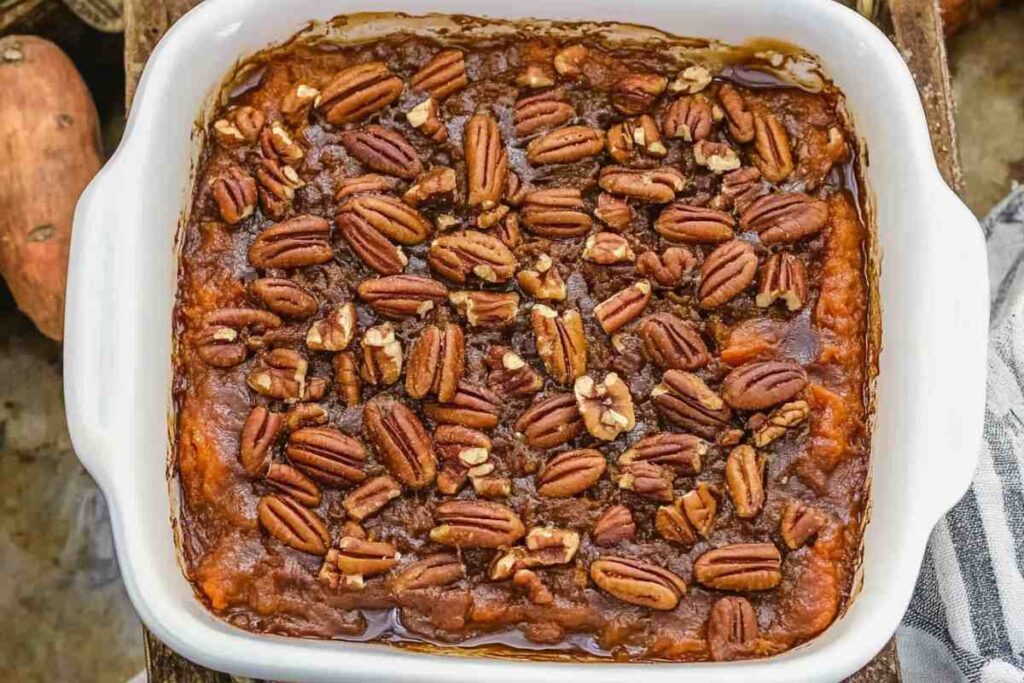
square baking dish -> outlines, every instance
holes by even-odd
[[[893,633],[909,601],[930,529],[969,486],[980,442],[984,403],[988,291],[984,243],[977,221],[941,179],[932,154],[926,121],[911,76],[895,48],[873,25],[855,13],[826,0],[589,0],[524,0],[509,6],[462,0],[394,0],[385,7],[367,0],[207,0],[172,27],[146,66],[121,147],[81,197],[75,219],[66,313],[65,390],[69,426],[76,452],[103,489],[109,504],[119,561],[127,590],[144,623],[163,641],[189,659],[218,670],[276,680],[520,681],[525,677],[559,677],[566,680],[619,681],[639,674],[652,681],[825,681],[841,679],[867,662]],[[854,124],[870,155],[865,173],[878,224],[876,246],[882,257],[878,296],[883,334],[872,446],[870,522],[865,531],[862,588],[843,616],[815,640],[774,658],[731,663],[635,664],[547,662],[422,654],[381,645],[307,640],[253,634],[219,621],[196,598],[178,563],[174,518],[179,492],[168,484],[167,458],[171,440],[172,312],[178,273],[176,237],[191,190],[201,139],[194,134],[196,120],[237,60],[303,30],[311,20],[327,20],[339,14],[380,10],[577,21],[631,21],[679,35],[715,39],[734,44],[765,37],[791,42],[819,56],[827,74],[845,94]]]

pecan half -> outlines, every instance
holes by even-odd
[[[698,330],[672,313],[662,312],[645,317],[640,327],[640,332],[643,342],[644,356],[664,369],[693,370],[707,365],[711,360],[711,356]]]
[[[762,180],[760,171],[755,167],[750,166],[740,168],[723,176],[719,189],[719,193],[711,200],[710,204],[713,208],[723,210],[735,210],[742,213],[758,198],[768,192],[768,185]]]
[[[391,400],[373,400],[364,409],[363,420],[364,428],[379,457],[393,476],[403,484],[414,490],[419,490],[428,486],[434,481],[437,463],[430,437],[417,416],[402,403]]]
[[[758,625],[755,613],[749,602],[742,597],[730,596],[719,599],[711,608],[706,628],[708,648],[714,661],[726,661],[748,657],[753,653],[758,637]]]
[[[307,332],[306,339],[306,346],[312,350],[323,351],[342,351],[350,344],[354,336],[357,319],[356,307],[350,301],[336,306],[324,317],[313,322]]]
[[[780,523],[779,530],[784,542],[789,549],[796,550],[800,548],[823,529],[828,521],[825,513],[798,500],[790,499],[784,509]]]
[[[583,236],[591,230],[592,220],[586,212],[580,190],[566,187],[558,187],[526,193],[523,201],[521,216],[523,224],[531,233],[544,237],[559,239]]]
[[[753,248],[749,243],[733,240],[718,247],[706,257],[701,269],[701,281],[698,291],[701,309],[710,309],[723,305],[744,291],[753,281],[756,274],[758,260]]]
[[[675,504],[658,506],[655,517],[655,529],[660,536],[667,541],[687,547],[694,545],[697,541],[697,534],[688,520]]]
[[[357,440],[333,428],[316,427],[299,429],[291,433],[285,451],[293,465],[315,480],[327,486],[338,488],[346,488],[362,482],[366,476],[363,470],[367,455],[364,446]]]
[[[260,278],[252,282],[250,286],[251,290],[262,302],[271,311],[281,316],[296,319],[308,318],[317,312],[318,306],[315,297],[304,288],[290,280],[282,278]]]
[[[557,73],[567,78],[576,78],[583,74],[583,66],[587,59],[590,51],[585,46],[578,44],[573,44],[562,49],[553,57],[553,64]]]
[[[694,243],[717,243],[729,241],[734,237],[733,227],[736,221],[728,214],[711,208],[695,206],[677,202],[662,210],[654,224],[655,230],[663,237],[671,242]]]
[[[489,371],[486,384],[503,397],[528,396],[533,395],[543,387],[543,378],[515,352],[508,347],[500,346],[491,346],[484,361]]]
[[[336,223],[343,238],[353,253],[366,265],[381,275],[393,275],[401,273],[408,263],[408,259],[402,249],[390,241],[372,225],[353,211],[341,211],[335,216]]]
[[[386,107],[398,98],[404,87],[402,80],[391,72],[383,62],[370,62],[343,69],[324,87],[313,105],[322,110],[327,121],[334,125],[357,122]]]
[[[313,512],[289,496],[269,495],[261,498],[257,506],[257,516],[261,526],[278,541],[294,549],[316,555],[325,555],[331,540],[330,535],[322,520]]]
[[[508,172],[507,151],[502,141],[497,121],[490,113],[482,112],[475,115],[467,122],[464,132],[464,150],[467,173],[467,204],[471,207],[492,208],[501,198],[506,182]]]
[[[564,301],[567,295],[567,287],[559,271],[547,253],[541,253],[532,269],[524,269],[517,274],[517,280],[520,286],[524,291],[535,299],[545,301]]]
[[[617,231],[623,231],[630,227],[634,219],[633,211],[629,204],[624,200],[611,194],[602,192],[598,197],[594,214],[597,218],[603,222],[610,228]]]
[[[507,325],[513,322],[518,314],[519,304],[519,294],[512,292],[455,291],[449,295],[449,300],[459,314],[464,317],[472,327],[499,327]]]
[[[673,498],[672,482],[674,477],[672,471],[650,462],[639,461],[623,466],[618,482],[619,488],[632,491],[638,494],[664,503],[671,502]]]
[[[393,275],[380,278],[365,280],[358,285],[357,291],[361,299],[380,315],[394,319],[400,319],[415,316],[424,316],[440,302],[446,299],[448,292],[446,287],[438,281],[425,277],[413,275]]]
[[[248,386],[259,394],[280,400],[294,401],[311,397],[311,382],[307,381],[308,361],[294,350],[279,348],[262,355],[247,376],[246,381]]]
[[[378,125],[369,125],[360,129],[345,131],[341,136],[341,142],[348,152],[362,164],[374,171],[409,180],[413,179],[423,172],[422,164],[415,149],[398,131]]]
[[[297,469],[289,465],[275,462],[270,464],[264,479],[265,483],[272,488],[294,499],[307,507],[314,508],[320,505],[321,499],[321,493],[315,482]]]
[[[607,166],[602,168],[599,174],[599,186],[605,191],[646,202],[660,204],[671,202],[677,193],[683,190],[687,184],[686,177],[678,169],[668,166],[663,166],[653,169],[637,169],[620,166]]]
[[[741,518],[751,518],[756,516],[765,503],[765,492],[763,482],[765,459],[750,446],[741,445],[733,448],[728,457],[725,470],[726,480],[736,515]]]
[[[785,403],[775,408],[769,416],[760,424],[753,428],[752,441],[753,445],[760,448],[766,446],[801,424],[805,421],[810,411],[808,403],[802,400]]]
[[[342,501],[342,506],[351,518],[361,522],[379,511],[391,501],[401,495],[400,485],[390,476],[384,475],[369,479],[348,494]]]
[[[282,414],[272,412],[261,406],[253,407],[244,423],[239,437],[240,443],[239,460],[247,476],[256,477],[262,476],[266,473],[271,457],[270,450],[280,431],[283,424]]]
[[[709,485],[702,481],[696,488],[683,495],[679,502],[688,520],[700,536],[707,538],[714,524],[717,511],[717,501]]]
[[[435,511],[434,518],[436,525],[430,532],[431,540],[440,544],[462,548],[497,548],[509,546],[524,536],[525,528],[518,515],[511,509],[504,505],[494,502],[465,499],[445,501],[439,504]]]
[[[659,566],[636,559],[608,556],[603,556],[591,563],[589,571],[591,578],[600,589],[625,602],[658,610],[673,610],[686,592],[686,584],[682,578],[670,571]]]
[[[803,193],[791,192],[766,195],[751,203],[741,216],[740,223],[742,229],[757,232],[762,242],[767,245],[794,242],[817,233],[826,225],[828,218],[828,204]]]
[[[799,310],[807,300],[808,291],[806,277],[806,269],[800,258],[788,252],[772,254],[761,269],[761,275],[755,302],[761,308],[770,307],[774,302],[781,299],[785,303],[788,310],[793,311]]]
[[[305,185],[294,168],[277,160],[264,158],[260,160],[259,166],[254,173],[259,185],[257,189],[260,203],[264,214],[273,219],[278,220],[284,217],[292,203],[297,189]]]
[[[401,343],[397,338],[393,327],[390,323],[386,323],[368,328],[364,333],[360,343],[362,355],[361,376],[368,384],[376,386],[387,386],[397,382],[401,374],[403,363],[403,353]]]
[[[279,268],[286,269],[322,264],[330,261],[333,256],[333,251],[328,241],[330,229],[328,222],[321,218],[309,215],[301,215],[276,224],[259,233],[248,251],[248,258],[253,267],[261,269]]]
[[[629,164],[638,161],[641,156],[660,158],[666,156],[668,150],[661,141],[661,133],[656,122],[651,116],[645,114],[634,119],[628,119],[611,127],[608,131],[606,137],[606,147],[609,154],[618,164]]]
[[[383,195],[360,195],[345,200],[339,208],[337,216],[349,215],[367,224],[386,237],[401,244],[409,246],[420,244],[428,239],[433,230],[431,223],[417,210],[394,197]]]
[[[305,84],[299,83],[289,89],[281,100],[280,109],[282,116],[292,125],[298,126],[306,124],[310,110],[320,93],[318,89]]]
[[[746,543],[728,545],[707,551],[696,560],[693,567],[693,576],[698,582],[707,587],[719,590],[744,591],[755,591],[771,589],[781,582],[781,556],[777,548],[771,543]]]
[[[542,496],[559,498],[577,495],[597,483],[607,468],[606,460],[599,451],[591,449],[580,449],[560,453],[547,462],[537,476],[536,483],[537,493]]]
[[[635,426],[635,416],[632,398],[628,387],[615,372],[607,374],[602,382],[596,383],[588,374],[575,379],[574,392],[579,412],[589,433],[596,438],[606,441],[614,440],[622,432],[632,430]]]
[[[739,169],[741,162],[737,152],[727,143],[702,140],[695,144],[693,150],[695,162],[716,174],[719,174]]]
[[[213,125],[213,133],[219,144],[224,147],[231,148],[247,143],[253,143],[258,139],[265,122],[265,117],[262,112],[250,106],[243,106],[230,110],[224,118],[217,120]]]
[[[580,125],[562,127],[543,134],[531,141],[527,146],[526,155],[529,162],[534,165],[547,165],[572,163],[598,155],[605,149],[605,134],[603,130]]]
[[[257,192],[256,181],[247,173],[236,166],[231,166],[210,182],[211,192],[221,217],[228,224],[235,224],[252,215],[255,209],[257,198]]]
[[[455,554],[440,553],[428,556],[407,566],[396,576],[391,580],[391,590],[397,597],[408,591],[429,588],[438,588],[455,583],[465,576],[466,568]]]
[[[508,281],[515,273],[516,260],[511,251],[496,237],[474,230],[467,230],[461,232],[443,235],[432,241],[428,254],[428,262],[431,268],[445,278],[460,284],[465,284],[469,275],[473,275],[486,282],[497,283]]]
[[[710,135],[714,122],[711,103],[704,96],[683,96],[672,102],[662,115],[662,127],[666,136],[673,138],[679,138],[687,142],[695,142],[705,139]]]
[[[596,305],[593,311],[595,317],[605,332],[611,334],[617,331],[640,316],[647,307],[651,298],[651,283],[647,280],[639,280]]]
[[[395,178],[371,173],[343,178],[337,181],[335,192],[335,200],[341,202],[350,197],[361,194],[382,194],[394,190],[400,182]]]
[[[592,540],[596,545],[603,546],[615,545],[621,541],[631,540],[635,537],[636,527],[632,513],[626,506],[619,504],[610,507],[605,510],[595,524],[591,533]]]
[[[412,108],[406,114],[406,118],[410,126],[416,129],[427,138],[437,143],[444,143],[448,138],[448,129],[440,117],[438,103],[434,98],[428,97]]]
[[[359,375],[355,355],[350,352],[343,352],[335,355],[332,360],[336,382],[338,387],[338,394],[347,406],[351,407],[359,404],[361,400],[362,383]]]
[[[436,54],[413,75],[410,80],[410,88],[427,92],[436,99],[441,100],[464,88],[469,84],[463,51],[456,49],[446,49]]]
[[[585,431],[585,426],[578,410],[575,396],[570,393],[558,393],[536,401],[513,423],[516,431],[522,433],[528,446],[539,449],[550,449],[568,442]]]
[[[708,443],[700,438],[689,434],[671,433],[660,433],[640,440],[619,456],[618,463],[624,465],[641,462],[646,462],[670,469],[680,476],[694,476],[702,471],[702,459],[708,452]]]
[[[452,200],[457,186],[456,175],[453,169],[443,166],[435,166],[418,179],[403,195],[403,201],[411,206],[416,207],[429,203],[434,204],[446,203]]]
[[[548,374],[561,384],[567,384],[586,373],[586,342],[582,319],[578,311],[574,309],[567,310],[560,315],[552,309],[542,304],[538,304],[533,307],[531,314],[531,324],[535,336],[537,352],[543,362]]]
[[[707,439],[714,439],[718,432],[728,427],[731,416],[731,411],[721,398],[696,376],[680,370],[668,370],[663,374],[662,382],[652,390],[651,395],[657,408],[663,417],[670,422]]]
[[[635,261],[636,257],[627,240],[619,234],[612,232],[600,232],[587,238],[582,255],[582,259],[602,265],[611,265],[619,263],[626,263]]]
[[[407,394],[414,398],[422,398],[428,394],[435,394],[440,402],[450,401],[454,396],[463,373],[465,360],[465,347],[463,330],[457,325],[449,323],[443,326],[431,325],[424,328],[410,350],[405,386]]]
[[[514,123],[516,135],[521,138],[560,126],[574,118],[576,113],[574,107],[566,101],[564,92],[560,87],[518,99],[515,105]]]
[[[740,143],[752,142],[755,136],[755,128],[754,117],[747,107],[744,98],[730,83],[723,83],[718,89],[718,97],[725,115],[729,133],[733,140]]]
[[[392,544],[380,541],[370,541],[350,536],[346,536],[339,541],[337,549],[328,553],[328,560],[333,560],[339,570],[347,577],[360,577],[373,576],[385,573],[396,565],[401,556]]]
[[[789,138],[786,130],[774,115],[768,112],[754,115],[754,127],[755,133],[754,144],[755,148],[754,163],[768,181],[778,183],[784,181],[795,170],[790,147]]]
[[[502,403],[500,397],[489,389],[461,380],[453,397],[448,402],[428,402],[423,404],[422,409],[426,416],[437,423],[456,425],[477,429],[492,429],[498,424]]]
[[[682,247],[670,247],[660,254],[653,251],[644,252],[637,260],[637,270],[639,274],[652,280],[654,284],[666,288],[677,288],[682,284],[684,276],[694,269],[698,261],[691,251]]]
[[[801,391],[807,383],[806,373],[799,364],[789,361],[756,361],[736,367],[725,378],[722,385],[722,396],[731,407],[743,410],[761,410],[789,400]]]
[[[668,83],[668,79],[658,74],[642,73],[634,73],[623,77],[614,83],[610,95],[611,102],[615,109],[626,116],[636,116],[647,110],[665,89]]]
[[[203,361],[210,366],[222,368],[232,367],[245,361],[248,356],[248,350],[239,332],[231,327],[223,325],[207,325],[198,332],[195,339],[196,352]]]

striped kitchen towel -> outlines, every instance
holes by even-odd
[[[983,222],[990,263],[992,325],[989,344],[986,416],[982,449],[971,489],[933,530],[911,604],[896,637],[904,681],[979,681],[983,683],[1024,682],[1024,187],[1017,187]]]

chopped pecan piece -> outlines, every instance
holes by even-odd
[[[525,528],[519,517],[513,510],[502,504],[486,501],[464,499],[446,501],[439,504],[435,511],[434,518],[436,525],[430,532],[431,540],[440,544],[462,548],[493,548],[508,547],[524,536]]]
[[[753,429],[752,442],[754,446],[760,448],[768,445],[804,422],[809,414],[809,404],[805,401],[799,400],[785,403],[775,408],[769,416],[762,423]]]
[[[437,427],[434,437],[435,450],[440,458],[440,469],[437,479],[437,488],[442,495],[454,495],[465,483],[473,471],[480,472],[484,469],[493,469],[493,464],[488,462],[492,445],[490,438],[480,431],[457,425],[444,424]]]
[[[781,582],[781,556],[777,548],[771,543],[746,543],[728,545],[707,551],[696,560],[693,567],[693,576],[698,582],[707,587],[719,590],[742,591],[755,591],[771,589]]]
[[[605,191],[641,201],[659,204],[667,203],[673,200],[676,194],[684,189],[687,184],[686,177],[677,169],[666,165],[652,169],[636,169],[620,166],[606,166],[601,169],[599,176],[599,186]]]
[[[639,274],[652,280],[654,284],[666,288],[677,288],[682,284],[684,276],[695,268],[697,264],[696,258],[691,251],[682,247],[670,247],[659,255],[653,251],[644,252],[637,260],[637,270]]]
[[[392,191],[398,186],[399,182],[396,178],[371,173],[343,178],[338,180],[335,192],[335,200],[341,202],[350,197],[361,194],[382,194]]]
[[[326,424],[328,418],[326,410],[321,405],[314,403],[298,403],[291,406],[285,416],[285,424],[289,431],[294,431],[304,427],[310,427]]]
[[[561,498],[575,496],[596,484],[606,470],[607,464],[605,458],[599,451],[591,449],[581,449],[560,453],[548,461],[537,476],[536,483],[537,492],[540,496]]]
[[[711,103],[704,96],[684,96],[677,99],[667,108],[662,116],[662,127],[666,136],[673,138],[679,138],[687,142],[694,142],[703,140],[710,135],[714,122]]]
[[[507,152],[502,141],[497,121],[490,113],[483,112],[475,115],[466,123],[464,134],[464,149],[467,172],[467,203],[470,207],[493,208],[501,198],[505,186],[508,171]]]
[[[466,568],[455,554],[439,553],[424,558],[405,567],[391,582],[391,589],[398,597],[408,591],[429,588],[437,588],[449,585],[458,581],[465,576]]]
[[[614,125],[608,131],[606,137],[606,148],[613,160],[620,164],[628,164],[638,161],[641,155],[654,158],[661,158],[666,156],[668,150],[661,141],[661,133],[655,121],[651,116],[645,114],[634,119],[630,119]]]
[[[282,219],[288,211],[297,189],[305,185],[294,168],[275,159],[262,159],[255,173],[259,185],[257,189],[260,204],[264,214],[276,220]]]
[[[574,392],[579,412],[589,433],[596,438],[606,441],[614,440],[622,432],[632,430],[635,426],[635,418],[632,398],[628,387],[615,372],[607,373],[602,383],[596,383],[588,374],[575,379]]]
[[[437,465],[431,439],[417,416],[406,405],[393,400],[375,399],[366,406],[363,416],[363,426],[378,456],[390,472],[398,481],[414,490],[419,490],[428,486],[434,481]]]
[[[573,163],[600,154],[605,148],[605,134],[603,130],[581,125],[574,125],[561,128],[543,134],[531,141],[527,146],[527,160],[534,165],[548,165]]]
[[[668,468],[680,476],[694,476],[702,471],[702,459],[708,452],[708,443],[698,437],[689,434],[671,433],[660,433],[640,440],[619,456],[618,463],[624,465],[640,462],[647,462]]]
[[[627,240],[619,234],[611,232],[600,232],[587,238],[582,256],[583,259],[602,265],[610,265],[635,261],[636,257]]]
[[[346,131],[341,135],[341,142],[348,152],[364,165],[374,171],[410,180],[421,174],[423,169],[418,153],[398,131],[378,125],[369,125],[361,129]]]
[[[309,349],[319,351],[341,351],[348,347],[354,336],[357,321],[355,305],[350,302],[346,302],[336,306],[324,317],[313,322],[307,332],[305,343]]]
[[[563,301],[567,295],[567,287],[558,269],[554,265],[549,255],[545,253],[541,253],[532,269],[521,270],[517,275],[517,280],[521,288],[528,294],[537,300],[548,301]]]
[[[729,405],[739,410],[762,410],[791,399],[802,390],[807,383],[806,373],[799,364],[789,361],[756,361],[736,367],[727,375],[722,385],[722,396]]]
[[[430,419],[440,424],[459,425],[476,429],[492,429],[498,425],[502,402],[498,395],[484,387],[462,380],[459,384],[456,392],[449,402],[427,402],[422,405],[423,413]]]
[[[240,443],[239,460],[246,474],[251,477],[259,477],[265,475],[271,459],[270,450],[280,431],[283,424],[283,417],[278,413],[272,412],[261,406],[253,408],[244,422],[240,435]]]
[[[585,46],[578,44],[573,44],[562,49],[554,56],[553,61],[554,66],[557,73],[567,78],[573,79],[582,75],[583,71],[583,66],[587,59],[590,51]]]
[[[708,86],[711,82],[712,76],[709,70],[705,67],[698,65],[692,65],[680,71],[672,82],[668,84],[668,90],[673,93],[693,94],[699,92]]]
[[[655,230],[663,237],[671,242],[694,243],[717,243],[729,241],[734,237],[733,229],[735,221],[729,214],[710,208],[695,206],[677,202],[663,209],[654,223]]]
[[[436,143],[442,143],[448,139],[448,129],[439,116],[438,102],[433,97],[428,97],[407,112],[406,117],[408,123],[426,137]]]
[[[517,76],[516,81],[517,85],[524,88],[546,88],[554,85],[555,81],[550,67],[534,64],[530,64]]]
[[[761,275],[755,302],[760,307],[765,308],[771,306],[775,301],[780,299],[786,304],[786,308],[791,311],[799,310],[807,300],[808,291],[806,277],[806,269],[800,258],[788,252],[772,254],[761,269]]]
[[[387,386],[397,382],[401,374],[403,363],[403,353],[401,343],[397,338],[393,326],[386,322],[380,325],[370,327],[364,333],[360,343],[362,353],[361,376],[364,381],[373,386]]]
[[[712,199],[710,204],[713,208],[721,210],[735,210],[742,213],[747,209],[754,200],[768,192],[768,185],[762,180],[760,171],[755,167],[750,166],[738,169],[723,176],[719,189],[719,194]]]
[[[307,121],[310,110],[320,93],[318,89],[300,82],[288,90],[282,99],[280,105],[280,111],[286,121],[295,126],[304,125]]]
[[[589,232],[593,221],[586,212],[580,191],[573,188],[550,188],[528,193],[524,197],[521,215],[523,223],[530,232],[540,236],[555,239],[579,237]]]
[[[431,325],[424,328],[415,342],[410,352],[405,384],[407,395],[419,399],[429,394],[434,394],[442,403],[451,400],[454,396],[463,373],[465,360],[465,346],[463,330],[457,325],[449,323],[443,326]]]
[[[539,449],[550,449],[568,442],[585,431],[585,426],[578,410],[575,396],[570,393],[559,393],[538,400],[514,422],[515,430],[523,434],[527,445]]]
[[[682,578],[667,569],[636,559],[607,556],[603,556],[591,563],[589,572],[592,580],[599,588],[622,601],[658,610],[673,610],[686,592],[686,585]]]
[[[516,102],[514,119],[516,135],[521,138],[543,131],[558,127],[570,121],[576,114],[574,107],[566,101],[564,92],[560,87],[551,90],[521,98]]]
[[[684,495],[680,500],[681,506],[688,520],[700,536],[706,538],[708,537],[714,524],[717,511],[717,501],[708,483],[700,482],[697,487]]]
[[[633,210],[625,200],[608,193],[602,192],[598,197],[594,215],[611,229],[622,232],[631,226],[634,218]]]
[[[640,316],[647,307],[651,298],[651,283],[647,280],[640,280],[601,302],[594,307],[594,315],[604,331],[611,334],[617,331]]]
[[[797,550],[803,546],[824,528],[828,521],[825,513],[798,500],[792,499],[786,503],[779,526],[780,534],[787,547],[792,550]]]
[[[403,201],[411,206],[416,207],[426,204],[447,202],[452,199],[457,186],[456,175],[453,169],[443,166],[436,166],[428,171],[415,182],[403,195]]]
[[[513,577],[513,582],[515,586],[522,589],[527,592],[528,599],[533,603],[539,605],[547,605],[553,602],[554,598],[551,592],[543,583],[539,576],[531,570],[527,569],[521,569],[516,571]]]
[[[360,298],[379,314],[388,318],[399,319],[415,316],[424,316],[448,296],[447,287],[433,279],[414,275],[394,275],[375,279],[365,280],[358,285],[357,290]]]
[[[460,284],[465,284],[469,275],[473,275],[486,282],[497,283],[507,281],[515,274],[516,259],[509,249],[496,237],[474,230],[467,230],[461,232],[442,235],[432,242],[428,254],[428,261],[432,269],[444,277]]]
[[[506,346],[491,346],[484,361],[489,370],[487,384],[503,397],[528,396],[535,394],[543,387],[543,378],[516,353]]]
[[[755,148],[754,163],[768,181],[778,183],[784,181],[795,170],[791,152],[788,134],[783,126],[773,114],[765,112],[754,116],[755,137],[754,142]]]
[[[748,657],[753,654],[758,636],[758,625],[755,613],[749,602],[744,598],[736,596],[730,596],[719,599],[712,607],[706,627],[708,647],[714,661],[726,661]]]
[[[337,353],[332,360],[336,382],[338,386],[338,394],[343,400],[347,406],[351,407],[359,404],[361,400],[362,385],[357,366],[355,355],[350,352]]]
[[[338,488],[346,488],[362,482],[366,477],[363,470],[367,455],[364,446],[357,440],[333,428],[314,427],[300,429],[291,433],[285,451],[293,465],[315,480],[327,486]]]
[[[567,310],[560,315],[552,309],[542,304],[538,304],[533,307],[531,314],[531,322],[536,341],[537,352],[543,362],[548,373],[559,383],[568,384],[586,372],[586,342],[582,319],[578,311],[574,309]]]
[[[655,517],[655,529],[660,536],[667,541],[687,547],[694,545],[697,540],[697,534],[687,519],[676,504],[658,506]]]
[[[707,365],[711,360],[711,355],[698,330],[672,313],[663,312],[647,316],[640,326],[644,354],[649,360],[666,369],[693,370]]]
[[[410,88],[427,92],[435,99],[442,100],[467,86],[469,82],[466,70],[464,53],[457,49],[446,49],[436,54],[413,75],[410,80]]]
[[[708,439],[714,439],[718,432],[728,427],[731,416],[731,411],[724,401],[697,376],[680,370],[667,370],[663,376],[662,382],[652,390],[651,395],[657,408],[664,418],[676,425]]]
[[[245,361],[248,356],[248,351],[238,331],[230,327],[222,325],[208,325],[198,332],[195,341],[197,353],[206,364],[215,367],[226,368],[235,366]]]
[[[262,302],[271,311],[281,316],[296,319],[308,318],[317,312],[318,306],[317,302],[313,295],[296,283],[290,280],[282,278],[260,278],[253,281],[250,286],[251,290]]]
[[[228,112],[225,117],[216,121],[213,125],[214,136],[223,147],[230,148],[247,143],[253,143],[258,139],[265,122],[265,114],[250,106],[241,106]]]
[[[733,140],[740,143],[746,143],[754,140],[755,134],[754,116],[748,109],[742,96],[730,83],[723,83],[718,90],[718,97],[725,115],[729,133]]]
[[[609,546],[625,540],[632,540],[636,533],[636,528],[632,513],[625,505],[617,504],[606,509],[595,524],[591,534],[594,544],[601,546]]]
[[[449,300],[459,314],[464,317],[472,327],[499,327],[507,325],[513,322],[518,314],[519,304],[519,294],[512,292],[455,291],[449,295]]]
[[[314,106],[322,110],[327,121],[334,125],[358,122],[394,102],[400,95],[404,87],[401,79],[393,74],[383,62],[370,62],[349,67],[342,70],[324,87],[314,102]]]
[[[733,240],[718,247],[706,257],[701,269],[701,281],[698,293],[701,308],[710,309],[723,305],[744,291],[753,281],[756,274],[758,259],[751,244],[737,240]]]
[[[480,476],[471,476],[470,477],[475,494],[481,498],[507,498],[511,493],[512,484],[510,478],[501,476],[492,476],[488,475]]]
[[[231,166],[222,174],[213,179],[210,184],[211,192],[221,217],[228,224],[235,224],[252,215],[255,209],[257,198],[257,190],[256,181],[248,174],[236,166]]]
[[[261,498],[257,506],[257,516],[261,526],[278,541],[294,549],[314,555],[324,555],[332,539],[322,520],[314,513],[289,496],[269,495]]]
[[[307,507],[314,508],[320,505],[321,499],[321,493],[315,482],[297,469],[289,465],[274,462],[269,465],[264,480],[267,485],[283,494],[292,498]]]
[[[249,262],[256,268],[263,269],[280,268],[284,269],[301,267],[325,263],[333,258],[333,251],[328,241],[330,229],[328,222],[321,218],[309,215],[301,215],[273,225],[259,233],[248,252]]]
[[[391,476],[383,475],[366,480],[363,484],[349,493],[342,501],[342,506],[351,518],[361,522],[379,511],[392,500],[401,496],[401,487]]]
[[[613,106],[621,113],[627,116],[635,116],[641,114],[651,106],[660,94],[664,92],[669,80],[659,74],[641,73],[633,73],[621,78],[613,85],[610,97]]]
[[[488,569],[488,578],[498,581],[507,579],[520,570],[554,566],[571,562],[580,547],[580,535],[573,530],[550,527],[532,527],[527,534],[523,546],[516,546],[501,554],[495,556]]]
[[[717,174],[733,171],[740,167],[741,161],[736,151],[726,143],[707,140],[701,140],[695,144],[693,150],[696,163]]]
[[[618,482],[619,488],[632,491],[638,494],[664,503],[671,502],[673,498],[673,491],[672,487],[673,477],[672,471],[650,462],[638,461],[623,466]]]
[[[756,231],[762,242],[767,245],[794,242],[817,233],[826,225],[828,218],[828,206],[826,202],[801,193],[790,192],[766,195],[751,203],[741,216],[740,223],[742,229]]]
[[[741,445],[734,448],[728,456],[725,472],[727,485],[732,499],[736,515],[741,518],[754,518],[764,505],[765,497],[763,478],[765,458],[748,445]]]
[[[260,149],[264,158],[294,165],[304,157],[304,151],[292,138],[280,121],[274,121],[263,129],[260,136]]]

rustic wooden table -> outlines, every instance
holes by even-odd
[[[877,20],[893,39],[913,72],[921,94],[931,131],[934,150],[941,172],[951,186],[959,192],[962,184],[956,144],[952,99],[940,18],[936,0],[889,0]],[[129,107],[139,78],[151,52],[170,25],[202,0],[125,0],[125,44],[126,100]],[[220,683],[242,679],[200,667],[173,652],[146,630],[145,635],[147,669],[150,683]],[[897,652],[894,638],[871,662],[849,680],[856,683],[894,683],[900,680]]]

